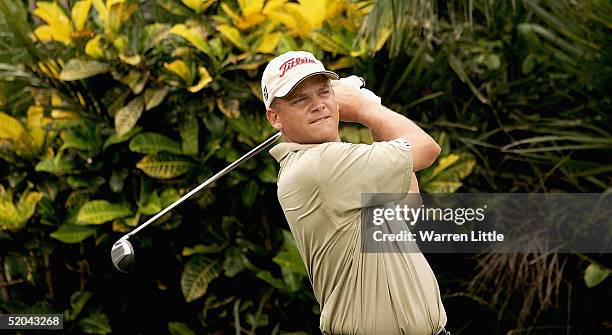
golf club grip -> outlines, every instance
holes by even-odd
[[[236,167],[243,162],[251,158],[269,146],[283,135],[279,132],[278,132],[262,143],[226,167],[180,198],[162,210],[144,223],[122,237],[121,239],[126,239],[143,229],[151,223],[191,196],[218,179],[234,169]]]

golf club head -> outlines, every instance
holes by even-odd
[[[126,239],[121,239],[114,243],[111,252],[111,256],[113,264],[118,270],[122,272],[127,273],[131,272],[134,266],[135,262],[135,258],[134,249],[130,242]]]

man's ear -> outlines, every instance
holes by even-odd
[[[268,108],[266,112],[266,115],[269,122],[274,128],[280,131],[282,130],[282,123],[278,114],[278,112],[270,108]]]

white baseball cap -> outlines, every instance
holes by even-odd
[[[264,71],[261,82],[262,94],[266,108],[269,108],[274,98],[286,96],[300,83],[305,79],[312,76],[320,74],[325,76],[330,79],[336,80],[340,78],[336,73],[326,70],[322,62],[315,58],[314,54],[304,51],[289,51],[275,58],[269,62]]]

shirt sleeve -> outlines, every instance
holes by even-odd
[[[337,216],[344,216],[363,207],[378,205],[402,199],[409,190],[413,168],[413,158],[412,149],[408,141],[401,137],[392,141],[376,142],[370,145],[365,144],[333,143],[321,151],[319,172],[321,187],[325,201],[329,205],[329,209]]]

